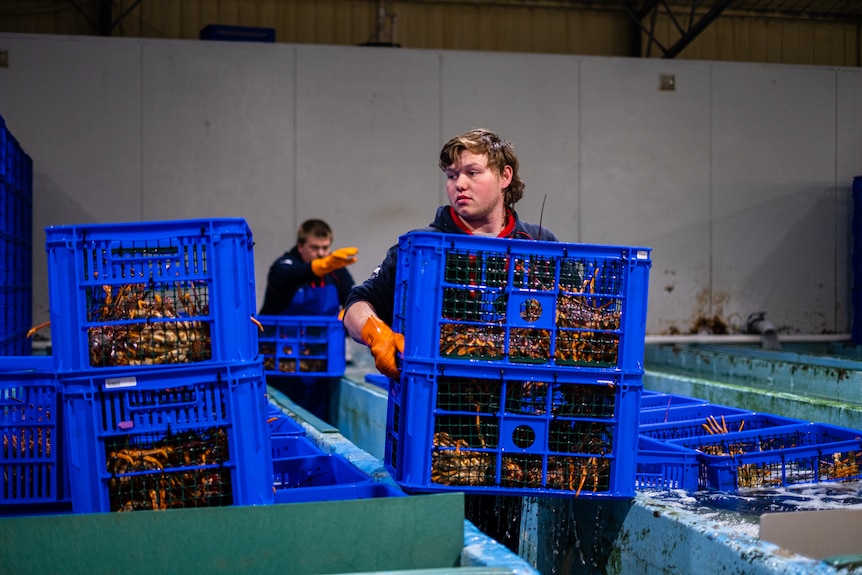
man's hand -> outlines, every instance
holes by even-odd
[[[356,255],[358,252],[358,247],[347,247],[335,250],[329,255],[318,259],[312,260],[311,265],[313,273],[319,277],[322,277],[338,269],[343,268],[356,262],[357,260]]]
[[[362,340],[370,349],[375,361],[375,365],[380,372],[390,378],[396,380],[400,379],[400,372],[396,365],[396,353],[403,353],[404,345],[404,338],[403,334],[394,333],[382,320],[373,315],[368,318],[361,331]]]

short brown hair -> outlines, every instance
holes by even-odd
[[[301,224],[297,232],[297,245],[304,245],[309,237],[326,238],[332,238],[332,231],[330,227],[325,221],[318,219],[309,219]]]
[[[480,128],[476,128],[449,140],[442,148],[438,164],[441,170],[445,171],[448,167],[456,164],[464,150],[474,154],[482,154],[488,156],[488,164],[498,175],[502,175],[503,168],[508,164],[512,169],[512,179],[509,185],[504,191],[504,200],[507,207],[511,208],[523,197],[524,189],[524,184],[519,175],[519,163],[513,145],[508,141],[504,140],[492,131]]]

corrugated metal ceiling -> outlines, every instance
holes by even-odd
[[[571,0],[571,5],[586,8],[608,8],[616,7],[623,10],[636,25],[647,40],[647,53],[654,47],[659,49],[663,58],[675,58],[707,28],[718,19],[730,16],[797,19],[831,23],[862,23],[862,0],[593,0]],[[657,26],[658,21],[668,21],[672,23],[672,28],[679,33],[678,37],[669,41],[660,41]]]
[[[585,7],[609,7],[613,5],[620,6],[624,5],[635,12],[647,13],[653,10],[666,10],[670,8],[676,11],[697,9],[703,11],[709,10],[718,5],[725,5],[722,10],[738,12],[760,13],[765,15],[857,22],[862,21],[862,0],[571,0],[572,4]]]
[[[777,13],[805,17],[823,18],[841,20],[857,20],[862,18],[862,3],[858,0],[734,0],[727,9],[760,12]]]

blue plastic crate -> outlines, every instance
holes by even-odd
[[[366,482],[354,484],[340,484],[318,487],[309,487],[298,489],[291,489],[277,488],[275,492],[275,503],[280,504],[319,501],[335,501],[378,498],[385,497],[403,497],[407,495],[395,486],[381,483]]]
[[[32,303],[32,161],[14,137],[2,124],[0,128],[0,302],[0,333],[3,341],[0,345],[0,355],[29,355],[31,348],[30,341],[25,339],[26,332],[32,325],[31,317]]]
[[[21,356],[25,357],[32,354],[32,341],[26,337],[27,333],[27,329],[21,329],[17,331],[8,332],[6,336],[0,339],[0,355],[5,356]]]
[[[191,365],[162,370],[137,369],[112,370],[87,377],[61,377],[66,431],[69,439],[66,452],[72,483],[73,513],[79,513],[272,503],[272,449],[266,421],[267,407],[265,380],[260,362],[226,364],[219,366]]]
[[[48,255],[50,314],[55,368],[61,372],[81,372],[115,366],[164,366],[169,364],[242,362],[257,359],[257,328],[251,320],[255,310],[255,289],[251,231],[243,219],[194,220],[46,227],[46,247]]]
[[[32,236],[32,208],[33,186],[33,160],[26,152],[22,152],[22,195],[20,208],[22,212],[22,224],[23,230],[22,237],[31,242]]]
[[[634,374],[602,374],[590,376],[569,370],[537,370],[529,366],[498,368],[452,361],[423,366],[405,362],[400,382],[392,382],[388,398],[385,464],[397,483],[408,492],[461,491],[479,494],[577,496],[584,498],[625,498],[633,496],[635,484],[635,462],[632,456],[637,447],[637,412],[643,376]]]
[[[18,189],[18,165],[19,145],[18,141],[12,133],[7,131],[6,142],[5,146],[6,150],[6,171],[5,178],[10,187],[13,191]]]
[[[276,418],[284,415],[284,411],[277,405],[270,400],[267,405],[267,414],[268,418]]]
[[[404,358],[426,360],[449,359],[499,365],[530,365],[536,368],[577,368],[642,371],[647,304],[648,275],[651,264],[649,248],[587,245],[503,239],[463,235],[414,232],[400,236],[395,298],[395,328],[405,336]]]
[[[390,378],[384,375],[380,374],[375,374],[366,374],[364,379],[366,383],[369,383],[387,391],[390,389]]]
[[[636,476],[636,488],[640,490],[647,489],[672,490],[677,489],[689,491],[696,491],[699,487],[700,468],[698,454],[693,450],[670,444],[641,435],[638,441]]]
[[[663,441],[710,435],[719,435],[747,430],[762,429],[779,426],[804,423],[802,420],[774,415],[750,412],[746,413],[708,415],[702,418],[672,421],[665,423],[656,423],[639,426],[639,433],[644,436]]]
[[[9,240],[15,242],[20,246],[30,251],[32,246],[32,163],[28,156],[22,156],[26,161],[22,168],[20,177],[22,184],[21,189],[13,189],[10,184],[3,184],[2,189],[2,203],[0,203],[0,214],[2,218],[4,234]]]
[[[17,286],[0,286],[0,324],[2,324],[2,331],[0,331],[0,344],[6,351],[0,351],[1,355],[30,355],[33,343],[26,336],[32,325],[32,289],[28,286],[15,285]]]
[[[702,464],[701,487],[707,489],[733,491],[739,489],[785,487],[789,485],[856,480],[862,479],[860,468],[862,461],[862,432],[821,423],[800,423],[719,435],[709,435],[670,441],[666,442],[698,451]]]
[[[282,436],[307,435],[306,430],[296,421],[287,415],[278,408],[269,403],[268,405],[269,409],[268,414],[267,421],[270,437]]]
[[[6,288],[14,283],[15,271],[12,264],[13,260],[13,252],[7,234],[0,228],[0,287]],[[0,183],[0,194],[3,193],[4,184]],[[2,202],[0,202],[0,209],[2,209]]]
[[[32,167],[28,161],[29,157],[21,146],[19,141],[13,135],[9,134],[7,141],[8,150],[7,159],[9,167],[6,174],[7,180],[11,185],[12,191],[18,194],[22,194],[27,190],[27,186],[32,182],[27,172]]]
[[[258,337],[259,349],[267,375],[285,376],[298,375],[306,376],[339,377],[345,372],[345,332],[341,320],[336,316],[257,316],[257,320],[263,328]]]
[[[641,401],[641,410],[648,409],[656,409],[665,408],[673,406],[697,404],[707,403],[707,400],[675,394],[665,393],[653,393],[651,394],[642,396]]]
[[[6,343],[10,338],[8,334],[12,330],[11,320],[13,301],[13,289],[7,286],[0,286],[0,301],[3,305],[0,309],[0,335],[0,342]],[[0,355],[18,355],[11,353],[4,353]]]
[[[0,183],[6,182],[6,166],[7,144],[9,133],[4,120],[0,115]]]
[[[306,431],[301,425],[291,418],[287,416],[280,416],[282,417],[270,418],[269,423],[270,434],[272,437],[290,435],[306,435]]]
[[[21,233],[19,218],[16,209],[17,200],[19,196],[10,183],[6,182],[0,188],[2,192],[2,203],[0,203],[0,211],[2,211],[3,233],[4,242],[10,244],[20,237]]]
[[[407,495],[394,486],[373,482],[371,478],[342,457],[334,453],[273,460],[275,496],[275,503],[292,503],[314,501],[327,501],[399,496]]]
[[[301,457],[315,455],[322,455],[325,453],[309,439],[302,435],[273,435],[271,438],[273,460],[282,459],[290,457]]]
[[[665,423],[677,421],[694,420],[704,421],[709,416],[719,417],[723,415],[744,414],[751,412],[746,410],[723,405],[704,402],[705,403],[672,405],[668,407],[660,407],[649,409],[641,409],[639,419],[640,425],[645,425],[659,423]]]
[[[62,457],[64,438],[62,431],[59,384],[54,373],[52,360],[49,356],[0,357],[0,432],[3,448],[0,452],[0,468],[2,472],[2,489],[0,493],[0,514],[32,514],[48,509],[58,509],[69,504],[68,479]]]

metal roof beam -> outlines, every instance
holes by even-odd
[[[701,2],[697,0],[691,0],[686,19],[678,18],[666,0],[645,0],[641,2],[634,0],[617,0],[618,3],[640,31],[648,40],[647,44],[646,57],[650,56],[653,44],[662,52],[662,58],[671,59],[675,57],[715,20],[735,0],[715,0],[707,11],[698,20],[697,13]],[[664,12],[670,20],[680,35],[679,39],[667,48],[656,38],[655,31],[657,16],[660,11]],[[648,26],[643,22],[649,17]],[[638,56],[642,52],[638,46]]]
[[[688,31],[683,34],[678,41],[671,46],[664,54],[663,57],[669,59],[673,59],[719,16],[734,0],[718,0],[707,13],[696,22],[692,19]],[[694,11],[697,0],[693,0],[692,7],[692,16],[694,15]]]
[[[111,29],[116,28],[142,1],[143,0],[135,0],[128,8],[111,23]]]

